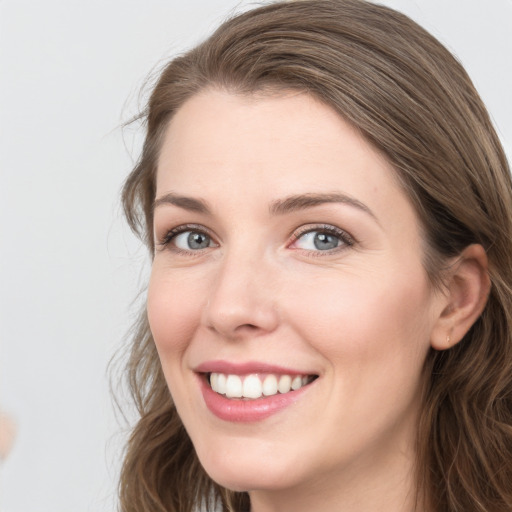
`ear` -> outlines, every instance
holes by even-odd
[[[475,244],[469,246],[454,260],[448,273],[442,310],[431,333],[431,346],[437,350],[444,350],[450,348],[462,340],[465,335],[478,318],[484,309],[489,295],[491,283],[488,273],[488,261],[484,248],[480,245]]]

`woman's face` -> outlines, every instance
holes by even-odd
[[[411,464],[421,382],[421,371],[441,302],[429,284],[422,262],[422,243],[418,218],[385,159],[331,109],[302,93],[243,96],[212,90],[194,96],[177,112],[167,130],[158,166],[154,229],[156,248],[148,296],[149,321],[163,369],[174,402],[204,467],[213,479],[230,489],[278,491],[308,485],[329,486],[362,474],[397,471]]]

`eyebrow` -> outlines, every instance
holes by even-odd
[[[280,215],[295,211],[299,211],[321,205],[327,203],[340,203],[349,205],[362,211],[369,215],[377,221],[375,214],[363,203],[356,199],[345,194],[336,193],[311,193],[294,195],[286,198],[274,201],[270,207],[270,214]]]
[[[164,195],[155,200],[152,207],[154,211],[158,207],[165,204],[175,205],[176,206],[189,211],[205,214],[211,214],[210,210],[206,202],[200,199],[185,196],[181,196],[171,192]]]
[[[349,205],[369,215],[378,222],[378,220],[373,212],[363,203],[356,199],[345,194],[334,192],[336,193],[310,193],[294,195],[272,202],[269,208],[270,215],[283,215],[292,212],[303,210],[328,203],[340,203]],[[176,206],[186,210],[207,215],[211,215],[211,211],[207,203],[201,199],[178,195],[174,193],[170,192],[156,199],[153,204],[153,211],[158,207],[162,205],[168,204]]]

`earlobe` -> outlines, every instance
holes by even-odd
[[[488,262],[486,253],[482,245],[474,244],[467,247],[454,261],[448,273],[444,298],[444,304],[431,335],[431,345],[435,350],[444,350],[450,348],[462,340],[462,339],[484,310],[488,297],[491,285],[488,273]]]

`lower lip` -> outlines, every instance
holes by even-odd
[[[213,391],[202,374],[200,377],[202,394],[207,408],[216,416],[224,421],[235,422],[255,422],[263,420],[273,415],[294,404],[312,384],[310,384],[297,390],[282,394],[278,394],[253,400],[234,399],[230,399]]]

